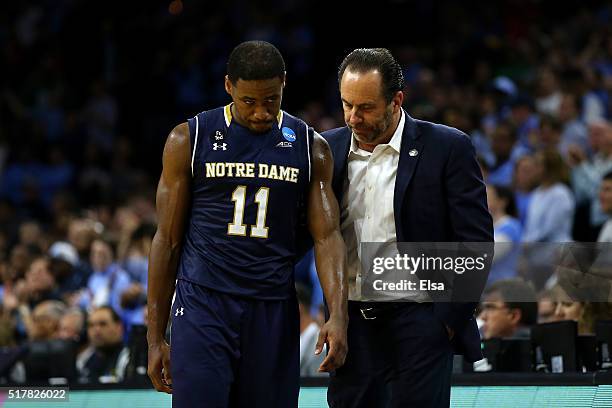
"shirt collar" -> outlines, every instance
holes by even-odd
[[[224,107],[224,116],[225,122],[227,127],[229,127],[231,123],[233,118],[232,116],[231,107],[233,104],[232,102]],[[281,128],[284,116],[283,111],[279,109],[279,112],[277,116],[277,125],[279,129]]]
[[[405,123],[405,114],[402,108],[401,113],[400,120],[396,129],[391,139],[387,145],[394,149],[398,153],[400,153],[402,137],[403,132]],[[351,132],[351,143],[349,153],[357,154],[363,156],[366,152],[369,156],[370,153],[363,150],[359,148],[356,140],[353,134]]]

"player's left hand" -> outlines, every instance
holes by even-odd
[[[347,342],[347,329],[348,323],[347,319],[331,318],[321,328],[315,350],[315,354],[318,355],[323,351],[323,345],[327,343],[328,349],[328,353],[324,360],[319,367],[319,372],[330,372],[335,370],[343,365],[345,360],[348,349]]]

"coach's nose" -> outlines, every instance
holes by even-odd
[[[352,126],[358,125],[362,123],[363,119],[359,113],[357,109],[358,108],[353,107],[350,111],[347,112],[347,116],[346,120],[349,125]]]

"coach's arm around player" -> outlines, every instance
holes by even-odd
[[[329,311],[330,317],[321,329],[317,343],[315,353],[320,354],[323,350],[323,345],[328,344],[328,354],[320,366],[319,371],[331,372],[344,364],[345,358],[348,350],[347,339],[348,314],[347,309],[348,287],[347,273],[346,250],[339,226],[339,207],[332,189],[333,161],[331,152],[327,142],[315,131],[312,152],[312,176],[308,202],[308,227],[314,242],[315,261],[319,277]]]
[[[148,329],[147,333],[148,349],[148,374],[156,390],[171,393],[170,360],[170,348],[165,339],[165,334],[171,307],[172,296],[174,292],[179,258],[191,201],[190,142],[188,125],[184,123],[174,128],[167,139],[162,156],[163,168],[157,189],[156,202],[158,218],[158,228],[152,243],[149,262],[148,297]]]

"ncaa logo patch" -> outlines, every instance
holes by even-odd
[[[291,129],[287,127],[283,127],[282,129],[282,133],[285,139],[290,142],[294,142],[296,140],[296,136],[295,132]]]

